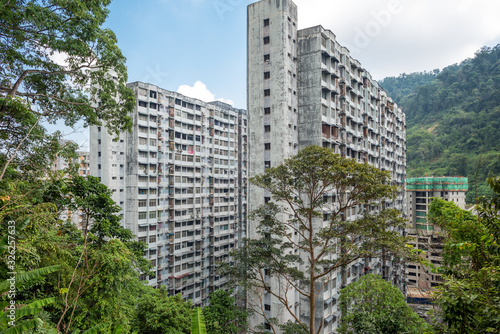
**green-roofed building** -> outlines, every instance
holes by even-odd
[[[432,230],[432,225],[428,225],[427,218],[428,208],[431,198],[437,197],[442,198],[447,201],[452,201],[461,208],[465,208],[465,194],[468,189],[468,179],[465,177],[420,177],[416,178],[408,178],[406,182],[408,218],[410,218],[413,229]]]
[[[461,208],[465,209],[465,196],[468,189],[468,179],[465,177],[419,177],[406,179],[407,203],[407,214],[410,221],[408,231],[409,234],[415,236],[415,242],[414,246],[425,251],[424,257],[438,267],[441,260],[443,237],[428,220],[427,215],[432,198],[441,198],[447,201],[451,201]],[[407,276],[408,286],[414,286],[427,289],[438,285],[442,280],[441,276],[430,271],[430,268],[423,267],[419,264],[408,264],[406,272]]]

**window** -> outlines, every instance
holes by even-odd
[[[270,79],[270,72],[268,71],[266,72],[264,72],[264,79]]]
[[[265,89],[264,92],[264,96],[270,96],[270,89]]]
[[[271,25],[270,24],[270,20],[268,19],[264,19],[264,27]]]
[[[264,114],[266,115],[270,115],[271,111],[271,108],[270,107],[266,107],[265,109],[264,107]]]
[[[264,62],[269,62],[270,60],[270,54],[265,54],[264,57]]]
[[[264,146],[265,150],[270,150],[271,148],[271,144],[269,143],[265,143]]]
[[[156,241],[156,236],[152,235],[154,236],[150,236],[149,239],[149,243],[155,243]]]
[[[268,36],[264,37],[263,40],[264,44],[269,44],[270,42],[270,37]]]
[[[138,219],[141,220],[146,219],[147,217],[147,213],[145,212],[139,212],[138,215]]]
[[[264,128],[264,132],[270,132],[271,130],[271,126],[269,125],[265,125]]]
[[[152,219],[156,218],[157,216],[156,217],[157,212],[155,211],[150,211],[149,214],[149,218]]]
[[[147,205],[147,200],[143,199],[139,200],[138,201],[138,207],[146,207]]]
[[[265,311],[271,311],[271,305],[268,304],[264,304],[265,308]]]

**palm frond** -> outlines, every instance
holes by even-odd
[[[61,266],[59,265],[52,265],[54,266],[49,266],[33,270],[26,272],[16,274],[15,279],[15,286],[18,287],[22,286],[23,283],[32,279],[49,274],[56,271],[60,270]],[[9,290],[11,282],[7,280],[3,280],[5,281],[0,282],[0,294],[2,294]]]
[[[197,308],[193,309],[192,318],[192,323],[191,334],[207,334],[206,330],[205,321],[201,308],[197,307]]]

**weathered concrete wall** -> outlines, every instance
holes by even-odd
[[[291,0],[264,0],[248,6],[247,57],[247,84],[249,132],[249,177],[264,173],[266,167],[279,165],[286,159],[297,153],[298,148],[297,55],[297,8]],[[283,323],[291,320],[291,316],[284,310],[283,306],[268,295],[262,294],[249,297],[260,298],[271,307],[271,311],[266,311],[269,317],[276,317]],[[249,213],[258,208],[270,194],[250,184],[248,196]],[[248,232],[249,237],[255,237],[256,221],[249,221]],[[295,304],[295,292],[288,289],[282,293],[288,293],[291,305]],[[264,321],[262,317],[253,317],[250,322],[252,327]],[[273,291],[279,291],[280,283],[271,279],[270,284]],[[288,214],[284,214],[280,219],[288,219]],[[265,72],[269,72],[269,77],[265,77]],[[268,24],[263,21],[268,19]],[[267,37],[269,41],[263,41]]]

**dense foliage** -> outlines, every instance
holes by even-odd
[[[476,207],[477,215],[459,208],[453,203],[438,199],[432,201],[430,208],[430,219],[441,228],[447,237],[443,254],[443,262],[438,271],[443,274],[446,280],[437,290],[438,315],[444,320],[444,324],[436,324],[438,333],[482,333],[497,332],[500,327],[500,214],[498,210],[500,206],[500,177],[494,177],[487,180],[494,196],[480,198],[479,203]]]
[[[209,297],[209,305],[203,309],[203,313],[206,323],[206,327],[209,334],[236,334],[246,329],[248,313],[237,306],[235,300],[232,296],[232,291],[217,290],[211,293]]]
[[[191,302],[185,302],[180,295],[169,297],[165,289],[149,289],[147,293],[141,296],[138,301],[136,312],[136,316],[134,320],[134,328],[138,333],[151,334],[162,334],[166,333],[177,334],[189,334],[191,329],[192,311],[192,307]]]
[[[472,59],[468,59],[459,64],[451,65],[440,71],[406,74],[381,80],[381,84],[403,109],[407,116],[407,124],[408,176],[413,177],[428,175],[437,176],[467,176],[469,180],[469,191],[467,195],[467,202],[472,204],[477,196],[492,194],[484,179],[500,173],[500,44],[492,48],[485,47],[478,51]]]
[[[405,297],[398,288],[387,282],[377,275],[364,275],[356,282],[351,283],[341,291],[340,302],[345,313],[341,318],[341,325],[338,332],[342,334],[357,333],[373,334],[380,333],[390,334],[405,333],[422,334],[431,327],[423,320],[406,304]]]
[[[9,259],[5,253],[0,256],[0,280],[9,278],[8,272],[26,273],[41,268],[57,265],[60,269],[56,274],[33,277],[23,284],[23,289],[16,294],[15,301],[17,305],[29,304],[52,297],[55,302],[46,306],[42,324],[36,327],[39,333],[44,333],[41,328],[51,328],[63,333],[72,333],[76,328],[86,330],[106,322],[122,326],[125,331],[129,329],[129,320],[133,315],[138,295],[146,288],[139,280],[139,269],[148,270],[147,264],[143,258],[144,245],[133,241],[130,232],[119,225],[119,217],[114,204],[110,197],[111,191],[92,178],[87,179],[74,175],[70,178],[59,178],[60,174],[55,174],[53,178],[41,179],[36,182],[27,182],[20,178],[4,178],[0,184],[0,196],[2,200],[0,210],[0,235],[9,234],[9,227],[15,222],[15,264],[9,264]],[[58,207],[56,203],[71,200],[74,210],[85,209],[85,204],[96,198],[92,191],[96,186],[99,190],[98,198],[101,203],[85,210],[96,223],[88,233],[84,234],[71,223],[60,220],[59,215],[66,207]],[[104,242],[99,236],[105,233],[107,238]],[[55,184],[59,190],[57,197],[54,190]]]

